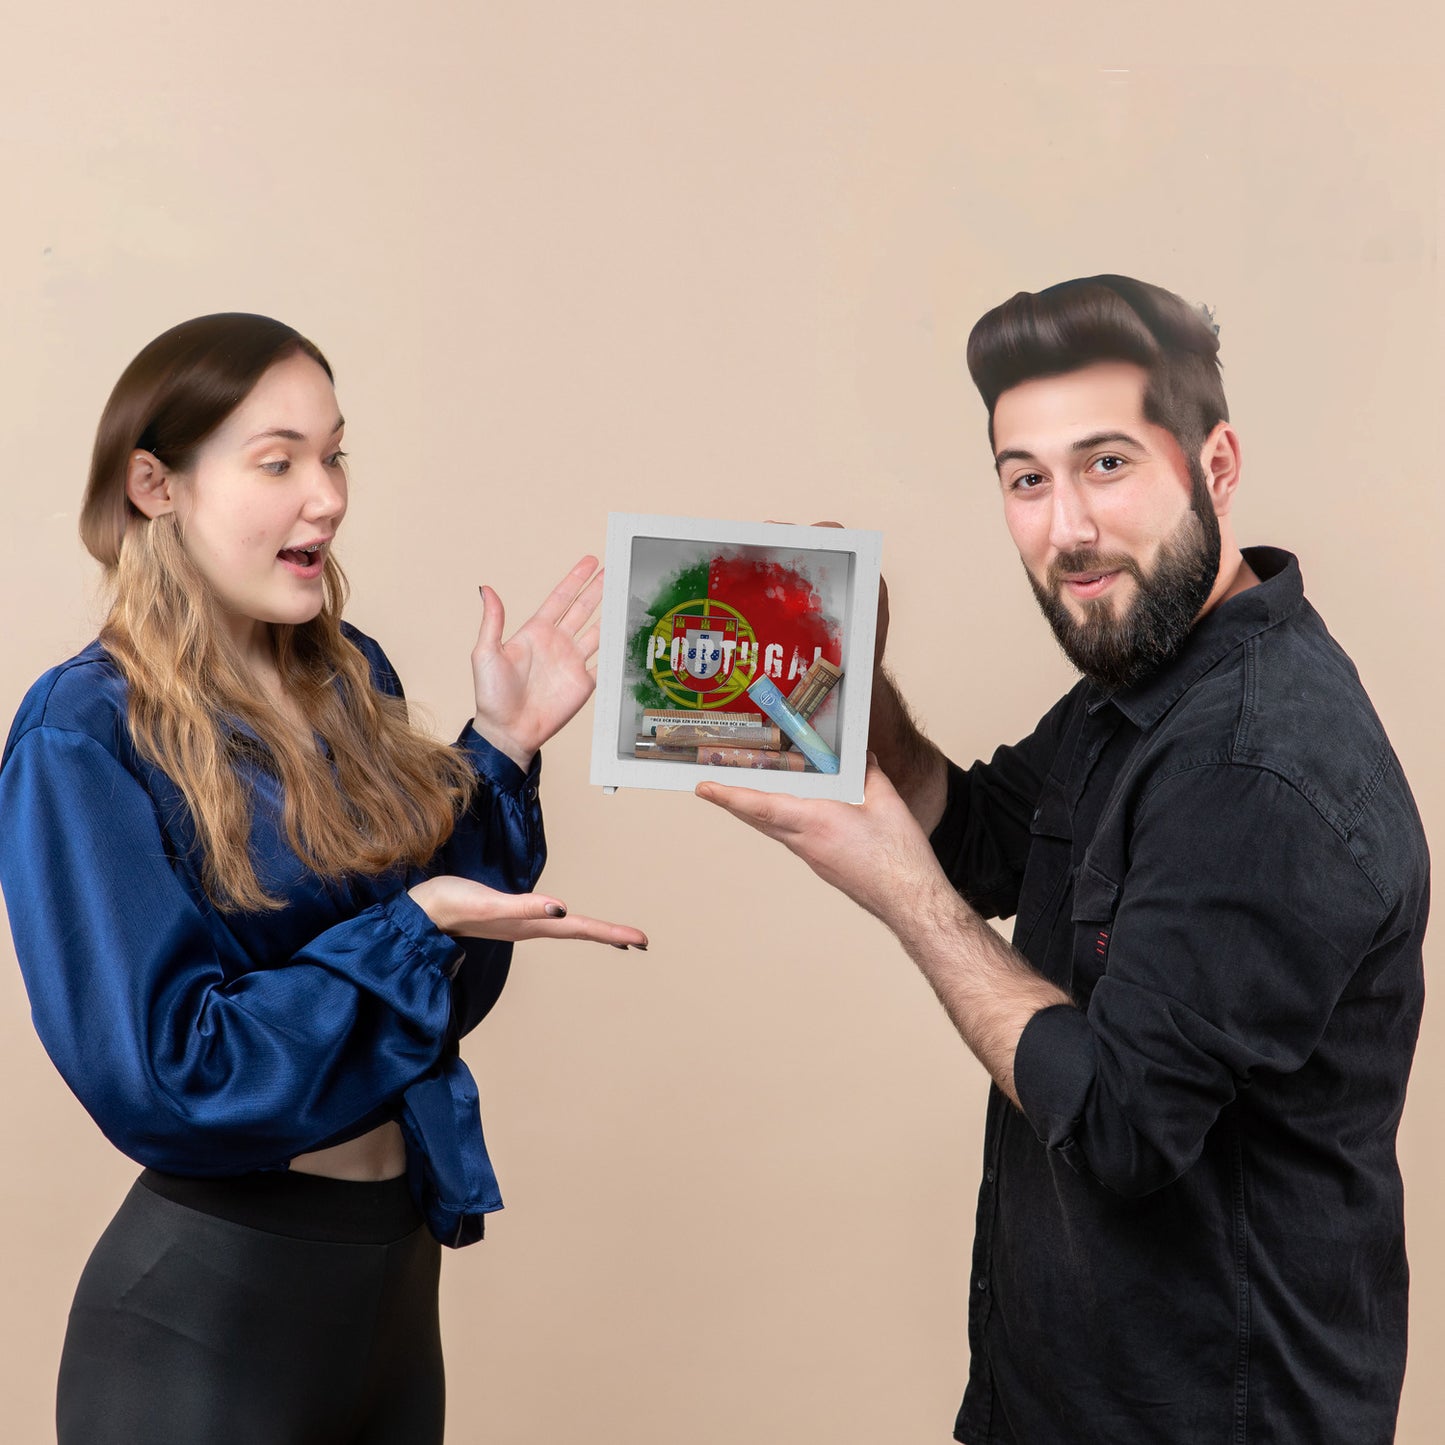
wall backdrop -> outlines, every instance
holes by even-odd
[[[467,713],[478,582],[491,582],[519,621],[577,555],[601,549],[607,510],[841,522],[884,531],[895,671],[935,740],[963,762],[1024,734],[1072,679],[1036,611],[1005,532],[962,344],[975,317],[1012,292],[1104,270],[1132,273],[1214,306],[1245,470],[1236,509],[1241,538],[1297,551],[1311,598],[1360,667],[1444,858],[1440,717],[1441,108],[1423,11],[1372,4],[1367,32],[1338,4],[1273,18],[1266,7],[1039,6],[977,15],[944,0],[697,3],[256,4],[222,8],[121,0],[7,13],[0,142],[0,410],[6,465],[0,559],[0,711],[7,721],[33,677],[94,635],[97,576],[75,533],[94,421],[117,374],[144,342],[181,318],[225,308],[274,313],[317,339],[335,365],[353,461],[352,505],[338,551],[353,581],[352,619],[384,642],[414,698],[449,735]],[[946,1440],[966,1373],[966,1280],[986,1081],[889,935],[773,846],[687,794],[597,791],[587,784],[589,713],[547,748],[548,888],[579,909],[645,926],[650,953],[525,944],[500,1007],[467,1045],[507,1205],[480,1246],[446,1257],[443,1284],[452,1440],[526,1445],[585,1439],[603,1445],[925,1445]],[[20,1443],[50,1439],[53,1381],[69,1300],[85,1256],[134,1174],[72,1100],[36,1041],[6,935],[0,936],[0,1090],[6,1170],[0,1180],[0,1435]],[[1433,1442],[1445,1404],[1445,1233],[1441,1221],[1445,1017],[1431,1000],[1401,1136],[1413,1270],[1412,1353],[1399,1439]],[[707,855],[726,927],[699,926],[693,893],[672,886],[676,858]]]

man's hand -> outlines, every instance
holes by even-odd
[[[874,669],[876,674],[881,671],[885,652],[890,620],[889,597],[886,578],[880,575],[876,619],[874,658]],[[825,520],[812,523],[813,527],[843,529],[845,524],[836,521]]]
[[[827,882],[837,888],[899,933],[902,917],[923,894],[941,888],[952,893],[922,830],[870,753],[865,783],[865,798],[861,806],[827,799],[807,799],[708,782],[699,783],[694,791],[790,849]]]
[[[891,619],[887,580],[880,575],[877,607],[869,727],[869,746],[925,833],[931,833],[942,817],[947,795],[947,773],[943,755],[924,736],[883,664]],[[812,523],[819,528],[841,528],[844,524],[829,520]]]
[[[883,921],[896,935],[929,982],[961,1036],[1008,1098],[1019,1103],[1013,1077],[1014,1055],[1023,1029],[1038,1009],[1071,1002],[1066,994],[1041,977],[956,893],[939,866],[918,821],[870,753],[862,805],[803,799],[703,781],[694,791],[790,849],[823,878]]]
[[[595,688],[595,676],[590,666],[598,647],[599,627],[591,620],[601,596],[603,575],[594,556],[583,557],[555,587],[535,614],[503,644],[505,615],[501,599],[491,587],[482,587],[483,618],[471,660],[474,680],[476,730],[526,770],[539,747],[579,711]]]

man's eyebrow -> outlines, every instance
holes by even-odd
[[[1111,443],[1128,445],[1143,450],[1143,443],[1131,435],[1120,431],[1106,431],[1092,434],[1080,439],[1072,444],[1071,451],[1077,453],[1093,449],[1098,446]]]
[[[1143,449],[1143,444],[1130,434],[1119,431],[1105,431],[1091,434],[1072,443],[1069,450],[1074,453],[1081,453],[1108,443],[1121,444]],[[1038,458],[1032,453],[1024,449],[1010,448],[997,453],[995,459],[996,471],[1009,461],[1037,462]]]
[[[265,439],[279,439],[300,442],[307,441],[307,436],[293,429],[277,427],[261,431],[249,438],[244,444],[248,446],[257,441]],[[345,424],[343,416],[338,418],[330,434],[334,435],[342,430]]]
[[[1010,448],[997,453],[995,457],[995,466],[997,471],[1005,462],[1014,461],[1036,462],[1037,458],[1031,453],[1023,449]]]

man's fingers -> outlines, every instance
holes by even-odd
[[[864,783],[864,807],[879,817],[887,813],[901,813],[913,816],[892,781],[881,767],[875,754],[868,752]]]
[[[776,837],[786,830],[786,804],[791,801],[778,795],[741,787],[727,786],[712,782],[701,782],[695,788],[696,795],[721,807],[736,817],[770,836]]]

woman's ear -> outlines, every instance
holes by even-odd
[[[155,455],[147,451],[136,449],[128,459],[125,490],[127,497],[140,512],[151,519],[174,510],[175,503],[172,493],[172,473]]]

